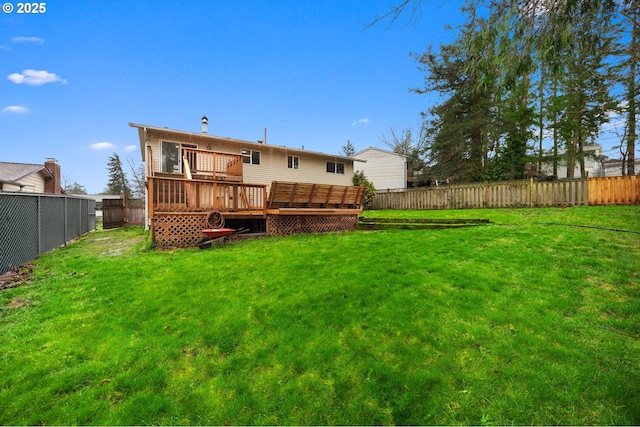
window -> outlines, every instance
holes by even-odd
[[[243,163],[248,164],[260,165],[260,153],[259,151],[249,150],[242,150],[241,155],[242,153],[243,159]]]
[[[329,173],[335,173],[335,162],[327,162],[326,165],[326,171]]]
[[[345,174],[345,165],[344,163],[332,162],[327,162],[326,165],[326,170],[328,173]]]
[[[180,158],[179,153],[180,149],[180,145],[174,142],[162,141],[161,144],[161,168],[162,172],[176,173],[180,173]]]
[[[299,169],[299,157],[297,156],[288,156],[288,161],[287,159],[289,169]]]
[[[195,168],[196,162],[196,152],[185,152],[184,149],[198,149],[197,145],[189,144],[183,144],[167,141],[161,141],[161,171],[171,173],[183,173],[183,166],[182,155],[186,156],[191,168]]]

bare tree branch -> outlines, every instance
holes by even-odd
[[[144,169],[142,165],[138,165],[131,159],[127,157],[127,162],[129,165],[131,170],[134,183],[134,191],[137,197],[144,195],[145,183]]]
[[[363,29],[368,29],[388,19],[391,19],[387,27],[390,27],[393,23],[397,21],[410,4],[413,3],[413,5],[410,16],[410,21],[415,21],[419,17],[420,13],[420,7],[422,0],[403,0],[400,4],[381,16],[377,17],[371,22],[365,25]]]

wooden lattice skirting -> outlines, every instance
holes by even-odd
[[[183,248],[195,246],[197,242],[202,236],[201,231],[203,229],[207,213],[183,213],[179,214],[160,214],[151,219],[152,238],[153,242],[156,246],[164,249],[178,247]]]
[[[205,226],[206,213],[182,213],[178,214],[157,214],[151,221],[152,239],[155,246],[165,249],[172,248],[183,248],[196,246],[197,242],[202,236],[201,231]],[[313,233],[321,233],[352,230],[356,227],[358,220],[358,215],[267,215],[267,235],[283,235]]]
[[[320,215],[316,216],[298,215],[267,215],[267,233],[270,235],[283,235],[313,233],[322,233],[340,231],[353,230],[356,226],[358,219],[358,215],[338,215],[324,216]]]

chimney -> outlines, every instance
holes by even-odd
[[[205,116],[203,116],[202,119],[202,133],[204,134],[208,134],[208,118]]]
[[[262,140],[257,140],[257,142],[262,144],[262,143],[266,144],[267,132],[267,128],[264,128],[264,139]]]
[[[58,194],[62,194],[61,183],[61,170],[60,166],[55,158],[47,158],[47,159],[44,165],[54,177],[46,179],[45,184],[45,193]]]

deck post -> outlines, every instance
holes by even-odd
[[[213,205],[215,210],[220,210],[220,206],[218,198],[217,187],[217,183],[215,180],[213,183]]]
[[[235,212],[236,211],[238,210],[238,186],[235,186],[235,184],[232,188],[232,195],[233,199],[232,208]]]
[[[154,204],[155,196],[154,179],[150,177],[149,176],[147,180],[148,184],[148,194],[151,195],[147,198],[148,200],[148,206],[147,204],[148,216],[149,218],[153,218],[155,212],[154,211]]]
[[[267,201],[267,193],[266,188],[265,186],[262,192],[263,198],[262,204],[263,208],[263,215],[266,219],[267,215],[267,208],[268,210]]]
[[[344,193],[343,191],[342,198],[340,206],[341,208],[344,207],[345,200],[348,192],[349,188],[348,186],[345,186]]]

